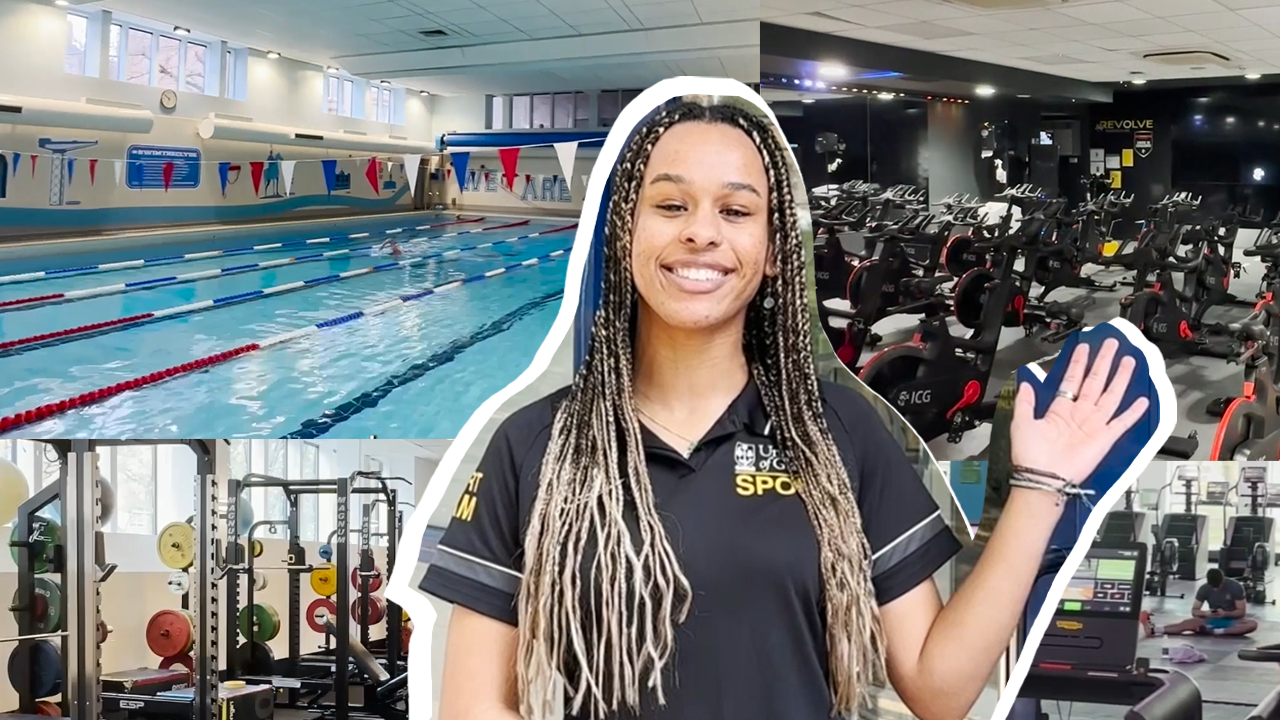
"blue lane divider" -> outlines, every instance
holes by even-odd
[[[375,234],[370,232],[362,232],[329,236],[298,241],[272,243],[222,250],[205,251],[183,254],[96,264],[69,268],[37,271],[12,275],[0,276],[0,285],[35,281],[80,273],[103,272],[154,265],[270,251],[294,247],[333,243],[368,238]],[[453,225],[483,222],[484,217],[465,220],[459,218],[449,222],[418,226],[414,229],[423,230]],[[396,228],[383,231],[384,236],[395,234],[410,228]]]
[[[453,341],[449,345],[389,377],[370,390],[365,391],[314,418],[303,421],[298,429],[282,436],[283,439],[314,439],[324,436],[340,424],[367,410],[377,407],[379,403],[394,391],[420,379],[428,373],[459,358],[465,351],[482,342],[506,332],[518,322],[548,304],[562,298],[564,290],[557,290],[530,301],[486,324],[474,332]],[[356,319],[358,312],[319,324],[323,327],[330,327]]]

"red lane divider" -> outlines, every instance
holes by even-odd
[[[87,333],[106,328],[135,322],[153,317],[154,313],[149,312],[131,316],[74,327],[52,332],[8,341],[0,342],[0,351],[6,350],[21,346],[50,340],[72,335]]]
[[[113,385],[78,395],[74,397],[45,405],[4,417],[0,417],[0,433],[37,422],[73,409],[96,403],[114,396],[150,385],[181,375],[219,365],[241,355],[261,349],[257,342],[240,347]]]
[[[9,307],[25,304],[41,302],[57,299],[64,297],[66,293],[55,293],[55,294],[4,301],[0,301],[0,308]]]

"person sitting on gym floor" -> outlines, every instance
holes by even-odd
[[[1140,620],[1147,636],[1193,634],[1213,635],[1244,636],[1256,630],[1258,625],[1256,620],[1246,617],[1246,598],[1243,586],[1234,579],[1226,578],[1220,569],[1212,568],[1207,572],[1206,583],[1200,587],[1196,594],[1192,612],[1193,617],[1172,625],[1158,626],[1154,624],[1148,611],[1142,610]],[[1201,609],[1207,601],[1209,610]]]

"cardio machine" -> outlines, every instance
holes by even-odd
[[[1150,667],[1148,659],[1137,657],[1137,630],[1141,608],[1141,588],[1146,559],[1146,546],[1136,543],[1125,546],[1091,546],[1058,602],[1007,720],[1039,720],[1049,717],[1041,708],[1045,700],[1131,706],[1124,716],[1128,720],[1202,720],[1203,699],[1196,683],[1181,671]],[[1042,568],[1041,577],[1056,575],[1057,568]]]
[[[1168,537],[1163,534],[1165,526],[1160,515],[1160,507],[1164,492],[1172,487],[1174,481],[1170,480],[1163,485],[1157,493],[1155,501],[1155,522],[1148,528],[1153,544],[1145,589],[1146,594],[1153,597],[1176,598],[1185,598],[1185,593],[1171,594],[1168,590],[1168,580],[1177,576],[1179,567],[1180,547],[1177,537]]]
[[[1277,294],[1280,290],[1280,242],[1274,232],[1274,226],[1280,223],[1279,218],[1256,245],[1243,251],[1245,257],[1261,257],[1266,265],[1262,288],[1253,312],[1240,322],[1228,324],[1228,329],[1241,344],[1236,355],[1230,360],[1244,365],[1243,389],[1239,397],[1216,400],[1210,404],[1209,413],[1220,415],[1210,456],[1210,460],[1267,461],[1280,461],[1280,362],[1280,308],[1277,304]]]
[[[1247,601],[1257,604],[1275,604],[1275,600],[1267,600],[1267,572],[1272,563],[1272,550],[1274,537],[1274,519],[1265,514],[1267,495],[1267,472],[1265,467],[1247,466],[1242,469],[1236,487],[1244,484],[1247,494],[1236,493],[1240,500],[1248,499],[1247,514],[1237,514],[1227,519],[1225,526],[1225,543],[1219,554],[1218,562],[1224,576],[1239,580],[1244,587]]]
[[[1201,577],[1200,571],[1208,566],[1208,547],[1206,541],[1207,516],[1198,511],[1199,483],[1199,468],[1195,465],[1180,465],[1175,468],[1174,478],[1169,485],[1181,485],[1181,492],[1173,494],[1183,496],[1184,508],[1182,512],[1168,512],[1160,519],[1157,537],[1161,546],[1169,539],[1177,541],[1177,558],[1175,579],[1195,581]]]
[[[1135,508],[1135,491],[1127,488],[1124,492],[1124,507],[1107,513],[1100,527],[1096,542],[1105,545],[1125,545],[1135,543],[1145,544],[1145,538],[1151,534],[1152,526],[1146,511]]]

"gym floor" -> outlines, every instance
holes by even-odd
[[[1166,360],[1168,374],[1178,401],[1178,421],[1174,435],[1185,436],[1192,431],[1199,433],[1200,445],[1194,460],[1208,459],[1217,421],[1205,412],[1212,399],[1238,395],[1243,381],[1243,366],[1220,359],[1205,357],[1180,357]],[[1015,328],[1004,330],[988,390],[988,399],[995,399],[1009,376],[1019,367],[1055,355],[1059,346],[1043,343]],[[1119,317],[1119,303],[1130,287],[1123,282],[1133,276],[1120,268],[1086,267],[1086,274],[1101,282],[1120,282],[1118,289],[1092,291],[1064,288],[1051,293],[1050,300],[1067,301],[1090,293],[1096,300],[1086,313],[1086,323],[1097,325]],[[961,443],[951,444],[942,436],[928,445],[938,461],[974,459],[985,459],[990,435],[990,426],[983,426],[966,434]],[[1242,256],[1240,251],[1256,242],[1258,230],[1240,230],[1234,259],[1242,263],[1242,277],[1231,280],[1234,293],[1250,300],[1258,290],[1265,269],[1261,263]],[[910,339],[918,324],[919,316],[894,316],[875,324],[875,329],[884,339],[880,347]],[[1242,305],[1217,307],[1210,310],[1206,319],[1211,322],[1228,322],[1242,318],[1249,313],[1249,308]],[[964,329],[953,323],[952,333],[960,335]]]
[[[1251,709],[1280,684],[1280,667],[1267,663],[1244,662],[1236,659],[1238,649],[1280,643],[1280,606],[1250,604],[1248,614],[1259,622],[1259,628],[1252,636],[1237,638],[1196,636],[1162,637],[1140,640],[1138,648],[1138,656],[1150,658],[1153,666],[1176,669],[1193,678],[1200,688],[1204,702],[1204,720],[1238,720],[1247,716]],[[1186,599],[1144,597],[1144,608],[1151,612],[1156,623],[1169,624],[1188,618],[1198,583],[1170,580],[1170,594],[1186,594]],[[1123,717],[1129,708],[1079,703],[1044,702],[1043,709],[1050,720],[1117,720]],[[1203,663],[1174,665],[1162,658],[1163,649],[1190,643],[1208,658]],[[1269,583],[1268,594],[1273,597],[1280,588],[1274,581]],[[1214,700],[1245,704],[1250,707],[1214,704]]]

